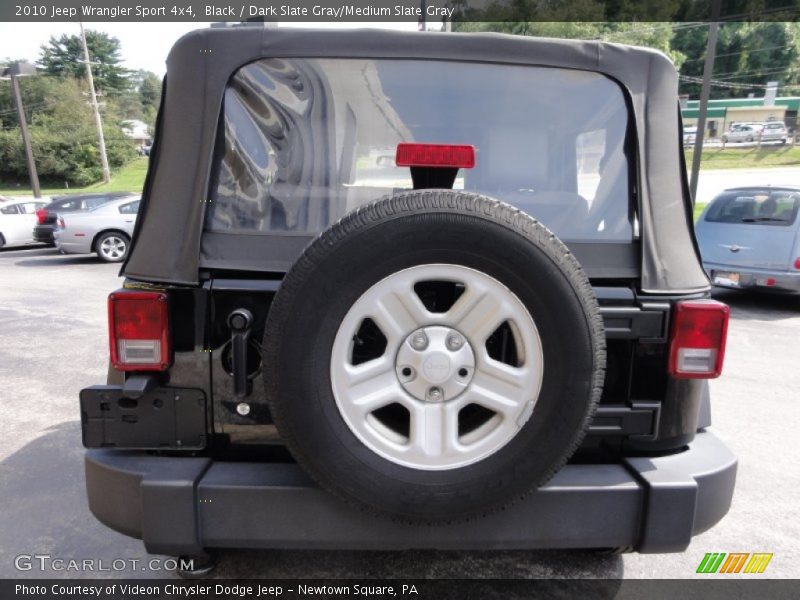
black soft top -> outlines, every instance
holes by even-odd
[[[235,27],[198,30],[179,39],[168,56],[166,84],[131,254],[122,269],[122,274],[136,280],[192,285],[199,282],[201,240],[213,156],[225,86],[238,67],[262,58],[397,58],[469,61],[567,68],[597,72],[617,80],[630,99],[638,154],[637,172],[641,241],[641,286],[644,291],[669,293],[703,291],[710,285],[702,269],[693,233],[693,221],[679,135],[678,76],[670,60],[661,53],[648,49],[598,42],[548,39],[484,33],[399,32],[367,29],[351,31]]]

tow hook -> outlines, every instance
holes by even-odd
[[[248,360],[248,345],[253,316],[249,309],[239,308],[229,314],[227,321],[231,331],[232,367],[234,394],[237,398],[245,398],[250,392],[247,368]]]

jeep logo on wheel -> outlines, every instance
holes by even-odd
[[[430,382],[439,383],[444,381],[450,376],[451,366],[449,358],[444,353],[438,352],[433,353],[424,360],[422,367],[425,376]]]

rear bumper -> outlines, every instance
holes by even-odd
[[[607,548],[631,547],[643,553],[680,552],[688,546],[692,536],[709,529],[727,513],[732,499],[737,465],[735,456],[712,432],[700,432],[684,452],[668,456],[626,459],[622,464],[566,465],[548,484],[506,510],[465,524],[432,526],[412,526],[366,515],[318,488],[295,464],[216,462],[207,458],[154,456],[140,452],[89,450],[86,455],[86,481],[90,510],[104,524],[127,535],[142,539],[150,552],[175,555],[197,553],[208,548],[380,549],[389,550],[417,548],[456,549]]]
[[[54,237],[54,228],[51,226],[46,226],[38,225],[34,227],[33,234],[33,238],[38,242],[53,244],[55,242]]]
[[[77,242],[65,241],[61,232],[58,231],[54,233],[54,244],[61,252],[69,254],[87,254],[92,252],[91,245],[91,241],[84,238]]]
[[[784,271],[765,269],[741,268],[736,266],[705,263],[704,268],[715,286],[730,289],[741,289],[745,290],[800,293],[800,271]],[[715,276],[716,272],[739,273],[739,284],[735,285],[715,282]]]

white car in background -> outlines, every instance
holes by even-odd
[[[752,142],[757,141],[762,130],[763,126],[759,124],[750,123],[733,125],[730,130],[723,134],[721,137],[722,143],[737,142]]]
[[[44,207],[48,202],[41,200],[24,199],[22,200],[6,200],[0,203],[0,247],[27,245],[36,243],[33,237],[33,229],[37,222],[36,211]]]
[[[695,143],[696,136],[697,132],[697,126],[688,126],[683,129],[683,140],[684,146],[689,146]]]
[[[779,121],[774,121],[765,123],[761,132],[761,141],[779,141],[783,144],[786,144],[788,139],[788,132],[783,122]]]
[[[96,253],[101,260],[108,262],[121,262],[126,258],[140,203],[140,197],[129,197],[108,202],[86,212],[62,215],[58,219],[58,227],[54,233],[56,247],[63,253],[78,254]]]

